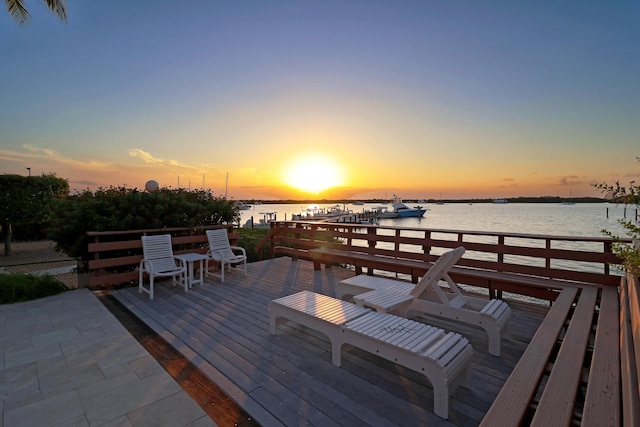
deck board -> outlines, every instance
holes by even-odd
[[[152,302],[135,288],[127,288],[112,292],[115,297],[187,357],[262,425],[392,425],[474,426],[479,424],[544,318],[544,309],[529,312],[515,306],[512,321],[512,339],[502,341],[502,358],[487,354],[486,336],[480,329],[430,318],[420,319],[436,326],[464,334],[474,346],[472,385],[470,391],[460,387],[451,396],[449,420],[444,420],[433,414],[433,391],[424,376],[361,350],[353,349],[344,353],[342,369],[331,364],[330,344],[322,334],[294,324],[281,325],[276,336],[269,334],[268,303],[272,300],[305,289],[335,297],[335,283],[355,273],[341,268],[314,271],[312,262],[283,257],[249,264],[247,278],[238,270],[225,275],[225,283],[207,280],[204,287],[196,286],[188,293],[164,282],[156,286],[156,296]]]

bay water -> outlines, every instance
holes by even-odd
[[[428,210],[422,218],[401,218],[380,220],[380,225],[413,228],[446,229],[446,230],[503,232],[565,236],[602,237],[602,230],[605,229],[620,237],[626,237],[624,229],[618,222],[622,219],[633,220],[638,216],[637,208],[609,203],[578,203],[571,205],[544,203],[508,203],[504,204],[484,203],[450,203],[446,204],[423,204]],[[308,209],[332,207],[336,204],[253,204],[249,209],[241,211],[241,226],[252,216],[256,223],[268,212],[274,213],[277,220],[290,220],[293,215],[306,213]],[[357,213],[372,209],[380,204],[366,204],[362,205],[344,204],[339,207]],[[406,203],[411,207],[418,204]]]

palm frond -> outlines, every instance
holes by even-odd
[[[7,11],[20,26],[30,23],[31,17],[23,0],[4,0]],[[56,14],[59,19],[64,22],[67,22],[67,15],[65,1],[63,0],[44,0],[49,10]]]
[[[17,23],[21,26],[30,23],[30,15],[24,4],[23,0],[5,0],[5,4],[7,11]]]
[[[67,18],[66,7],[64,0],[45,0],[46,3],[49,9],[56,14],[61,21],[67,22]]]

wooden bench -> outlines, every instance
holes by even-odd
[[[620,337],[620,360],[622,399],[622,417],[625,425],[634,426],[640,425],[640,383],[638,373],[640,369],[640,284],[637,277],[629,275],[621,282],[620,293],[620,326],[621,330]]]
[[[353,346],[381,357],[425,375],[434,390],[434,413],[443,418],[448,418],[449,396],[459,384],[468,388],[470,381],[472,348],[467,339],[456,333],[446,332],[441,329],[422,323],[385,313],[374,312],[351,303],[308,291],[303,291],[298,293],[274,300],[269,304],[270,332],[275,335],[277,325],[289,320],[323,333],[330,339],[333,365],[341,366],[342,348],[346,345]]]
[[[547,426],[567,426],[574,422],[582,421],[583,425],[600,425],[615,426],[620,424],[620,395],[619,347],[617,342],[619,335],[617,288],[590,286],[581,288],[575,287],[565,287],[558,297],[481,423],[482,426],[517,426],[524,425]],[[586,393],[582,393],[586,383]]]

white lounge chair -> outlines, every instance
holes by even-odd
[[[333,365],[341,366],[342,350],[345,345],[356,347],[401,365],[425,375],[434,390],[434,413],[443,418],[448,418],[449,395],[460,385],[469,388],[470,384],[472,348],[467,339],[456,333],[448,333],[441,329],[419,322],[385,313],[378,313],[345,301],[307,291],[303,291],[298,293],[271,301],[269,305],[270,325],[270,332],[275,335],[278,324],[291,321],[325,334],[330,339]]]
[[[247,273],[246,263],[247,259],[245,248],[230,245],[227,229],[222,228],[220,229],[214,229],[206,231],[209,247],[207,254],[209,258],[214,260],[220,264],[220,274],[215,274],[209,271],[209,261],[206,262],[206,275],[220,277],[222,283],[224,281],[224,276],[225,264],[230,272],[231,264],[243,264],[245,277]]]
[[[171,237],[168,233],[163,235],[145,236],[141,237],[143,249],[143,258],[140,262],[139,269],[139,292],[146,292],[152,300],[154,296],[154,281],[155,277],[172,277],[172,282],[174,286],[179,282],[184,285],[185,291],[188,291],[188,284],[186,276],[186,267],[183,261],[174,257],[171,241]],[[145,288],[143,280],[145,272],[148,273],[150,282],[149,289]]]
[[[359,275],[340,282],[336,287],[336,294],[341,297],[352,295],[355,302],[364,307],[369,307],[381,312],[389,312],[406,317],[414,314],[434,316],[468,324],[484,329],[488,335],[488,349],[490,354],[500,357],[501,337],[508,338],[511,309],[505,301],[495,299],[491,300],[463,295],[458,286],[451,278],[448,273],[452,266],[458,261],[465,251],[464,247],[459,247],[442,255],[416,285],[397,280],[378,277]],[[444,290],[439,281],[445,281],[450,289]]]

